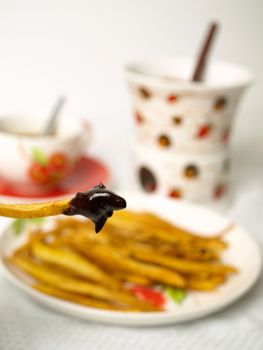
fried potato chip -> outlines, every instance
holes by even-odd
[[[33,288],[44,293],[45,294],[52,296],[72,302],[86,306],[109,310],[126,310],[126,308],[120,305],[116,305],[104,302],[103,301],[92,298],[85,296],[79,295],[68,292],[63,291],[48,285],[42,284],[35,284],[34,283]],[[128,310],[131,311],[132,309]]]
[[[109,310],[134,311],[160,311],[159,307],[152,305],[150,301],[141,300],[132,293],[133,287],[147,286],[149,290],[157,285],[163,285],[164,289],[169,286],[191,290],[204,291],[213,291],[225,282],[230,274],[236,273],[237,269],[222,262],[221,255],[227,245],[222,236],[228,231],[229,227],[218,234],[208,238],[187,231],[153,214],[145,212],[132,212],[127,210],[115,213],[100,235],[94,235],[93,225],[89,221],[70,218],[56,220],[54,227],[47,231],[39,229],[29,235],[27,242],[16,250],[7,260],[17,268],[33,278],[33,288],[52,296],[79,304]]]
[[[208,238],[199,236],[186,231],[180,228],[176,227],[152,214],[146,213],[134,213],[127,210],[116,213],[109,224],[109,230],[112,226],[112,230],[117,234],[127,237],[145,238],[148,240],[155,240],[167,243],[178,243],[187,242],[190,244],[196,244],[200,243],[204,247],[212,249],[216,251],[220,251],[226,248],[228,245],[217,236]]]
[[[226,279],[225,278],[224,276],[213,276],[215,277],[211,277],[208,279],[188,279],[187,282],[187,288],[200,291],[211,291],[216,289],[220,284],[224,283]]]
[[[208,272],[212,274],[220,274],[235,273],[238,271],[231,266],[227,265],[219,264],[213,264],[203,263],[174,258],[157,254],[154,254],[145,250],[132,250],[132,256],[136,257],[138,260],[156,264],[168,267],[182,273],[191,273]]]
[[[26,259],[18,257],[12,257],[10,260],[13,264],[17,266],[34,278],[39,281],[65,291],[83,295],[87,295],[95,298],[130,306],[134,307],[139,308],[144,311],[152,311],[158,309],[152,305],[137,299],[127,291],[117,291],[113,290],[94,284],[90,283],[86,281],[80,280],[67,275],[53,269],[49,267],[40,265]]]
[[[119,287],[119,283],[115,280],[109,276],[101,269],[97,266],[73,251],[68,249],[58,248],[50,246],[41,243],[37,243],[31,246],[31,250],[34,256],[39,259],[47,263],[55,265],[65,269],[74,274],[88,279],[103,285],[107,285],[115,288]]]
[[[103,245],[89,245],[79,244],[77,247],[78,249],[98,263],[107,265],[125,272],[135,273],[150,279],[156,282],[160,282],[166,284],[177,287],[185,287],[185,279],[181,275],[174,271],[154,265],[142,263],[132,259],[126,256],[120,252],[113,249],[109,246]],[[76,246],[76,242],[74,242],[75,246]]]

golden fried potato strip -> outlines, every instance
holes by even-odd
[[[36,264],[28,259],[17,257],[13,257],[8,260],[20,269],[21,269],[34,278],[39,281],[65,291],[83,295],[87,295],[95,298],[105,300],[111,302],[130,306],[138,308],[145,311],[152,311],[158,309],[152,305],[137,299],[127,291],[117,291],[113,290],[94,284],[90,283],[86,281],[82,281],[62,273],[49,267]]]
[[[46,294],[54,297],[86,306],[109,310],[126,310],[128,309],[121,305],[116,305],[104,302],[100,300],[76,294],[64,291],[57,288],[53,287],[52,286],[39,283],[40,284],[34,284],[32,287],[37,290]],[[133,309],[129,309],[130,312]]]
[[[30,234],[27,242],[15,251],[8,261],[38,281],[32,286],[38,290],[52,296],[80,304],[110,310],[135,311],[160,311],[157,307],[134,296],[128,289],[132,285],[152,286],[159,284],[200,291],[213,291],[226,281],[229,274],[237,272],[234,267],[224,264],[220,261],[221,253],[228,246],[219,235],[207,238],[174,226],[165,220],[150,213],[138,213],[125,210],[116,213],[100,235],[94,235],[92,222],[69,218],[56,220],[55,227],[48,231],[38,230],[34,234]]]
[[[172,257],[160,255],[158,253],[154,254],[151,252],[144,250],[137,250],[133,249],[132,252],[132,256],[141,261],[152,263],[168,267],[182,273],[191,273],[208,272],[212,274],[220,274],[235,273],[238,271],[231,266],[227,265],[219,264],[213,264],[203,263],[186,260],[181,259],[177,259]]]
[[[210,291],[214,290],[221,284],[225,282],[226,278],[223,276],[213,276],[215,277],[211,277],[208,279],[191,279],[191,278],[187,280],[187,288],[200,291]]]
[[[115,235],[121,235],[125,237],[133,237],[144,240],[155,240],[167,243],[178,243],[187,242],[190,244],[202,245],[204,247],[212,249],[216,251],[220,251],[226,248],[227,244],[218,237],[202,237],[177,227],[176,227],[152,214],[146,213],[137,213],[126,210],[121,212],[116,213],[109,224],[109,228],[111,227]]]
[[[106,265],[121,271],[130,273],[134,273],[143,276],[156,282],[160,282],[166,284],[177,287],[185,287],[185,279],[178,273],[174,271],[161,267],[148,264],[142,263],[130,258],[118,251],[113,247],[105,245],[93,244],[86,244],[80,241],[74,240],[73,245],[78,249],[93,260],[100,264]]]
[[[107,285],[114,288],[121,287],[117,280],[115,280],[109,276],[101,269],[96,265],[92,263],[78,254],[71,250],[65,250],[62,248],[58,248],[50,246],[40,243],[35,243],[31,248],[33,255],[37,258],[47,263],[63,268],[68,271],[78,276],[80,276],[103,285]]]
[[[23,219],[51,216],[62,214],[64,210],[70,206],[70,199],[64,199],[62,200],[45,202],[41,203],[27,204],[6,204],[0,203],[0,216]]]

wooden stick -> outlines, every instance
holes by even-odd
[[[202,46],[201,50],[199,54],[192,78],[192,81],[199,82],[201,82],[203,79],[207,61],[209,53],[211,50],[212,45],[215,39],[215,36],[218,29],[218,24],[215,22],[210,25],[205,39]]]

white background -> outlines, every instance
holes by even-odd
[[[255,77],[255,84],[250,88],[241,104],[234,134],[235,176],[240,179],[239,184],[249,186],[251,182],[242,180],[253,177],[261,184],[260,178],[263,171],[263,136],[263,117],[261,108],[263,85],[263,23],[262,19],[263,5],[262,0],[185,0],[181,1],[169,0],[96,0],[0,0],[0,114],[20,112],[37,115],[47,115],[58,95],[62,93],[66,94],[70,100],[94,125],[93,154],[98,155],[105,160],[112,168],[115,179],[120,182],[118,171],[121,167],[126,168],[125,157],[117,151],[118,143],[128,150],[128,142],[131,138],[132,122],[129,107],[129,99],[122,78],[122,64],[134,58],[171,55],[194,55],[198,50],[200,41],[210,20],[217,19],[222,25],[213,53],[213,58],[235,62],[250,68]],[[112,145],[108,147],[105,142],[108,133],[114,134]]]

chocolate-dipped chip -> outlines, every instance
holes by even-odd
[[[95,230],[97,234],[101,229],[102,229],[108,218],[112,216],[114,210],[120,210],[126,208],[126,203],[125,199],[106,189],[106,188],[102,183],[85,192],[78,192],[73,199],[71,199],[69,208],[65,209],[63,213],[65,215],[71,216],[76,215],[81,215],[88,218],[95,223]]]

